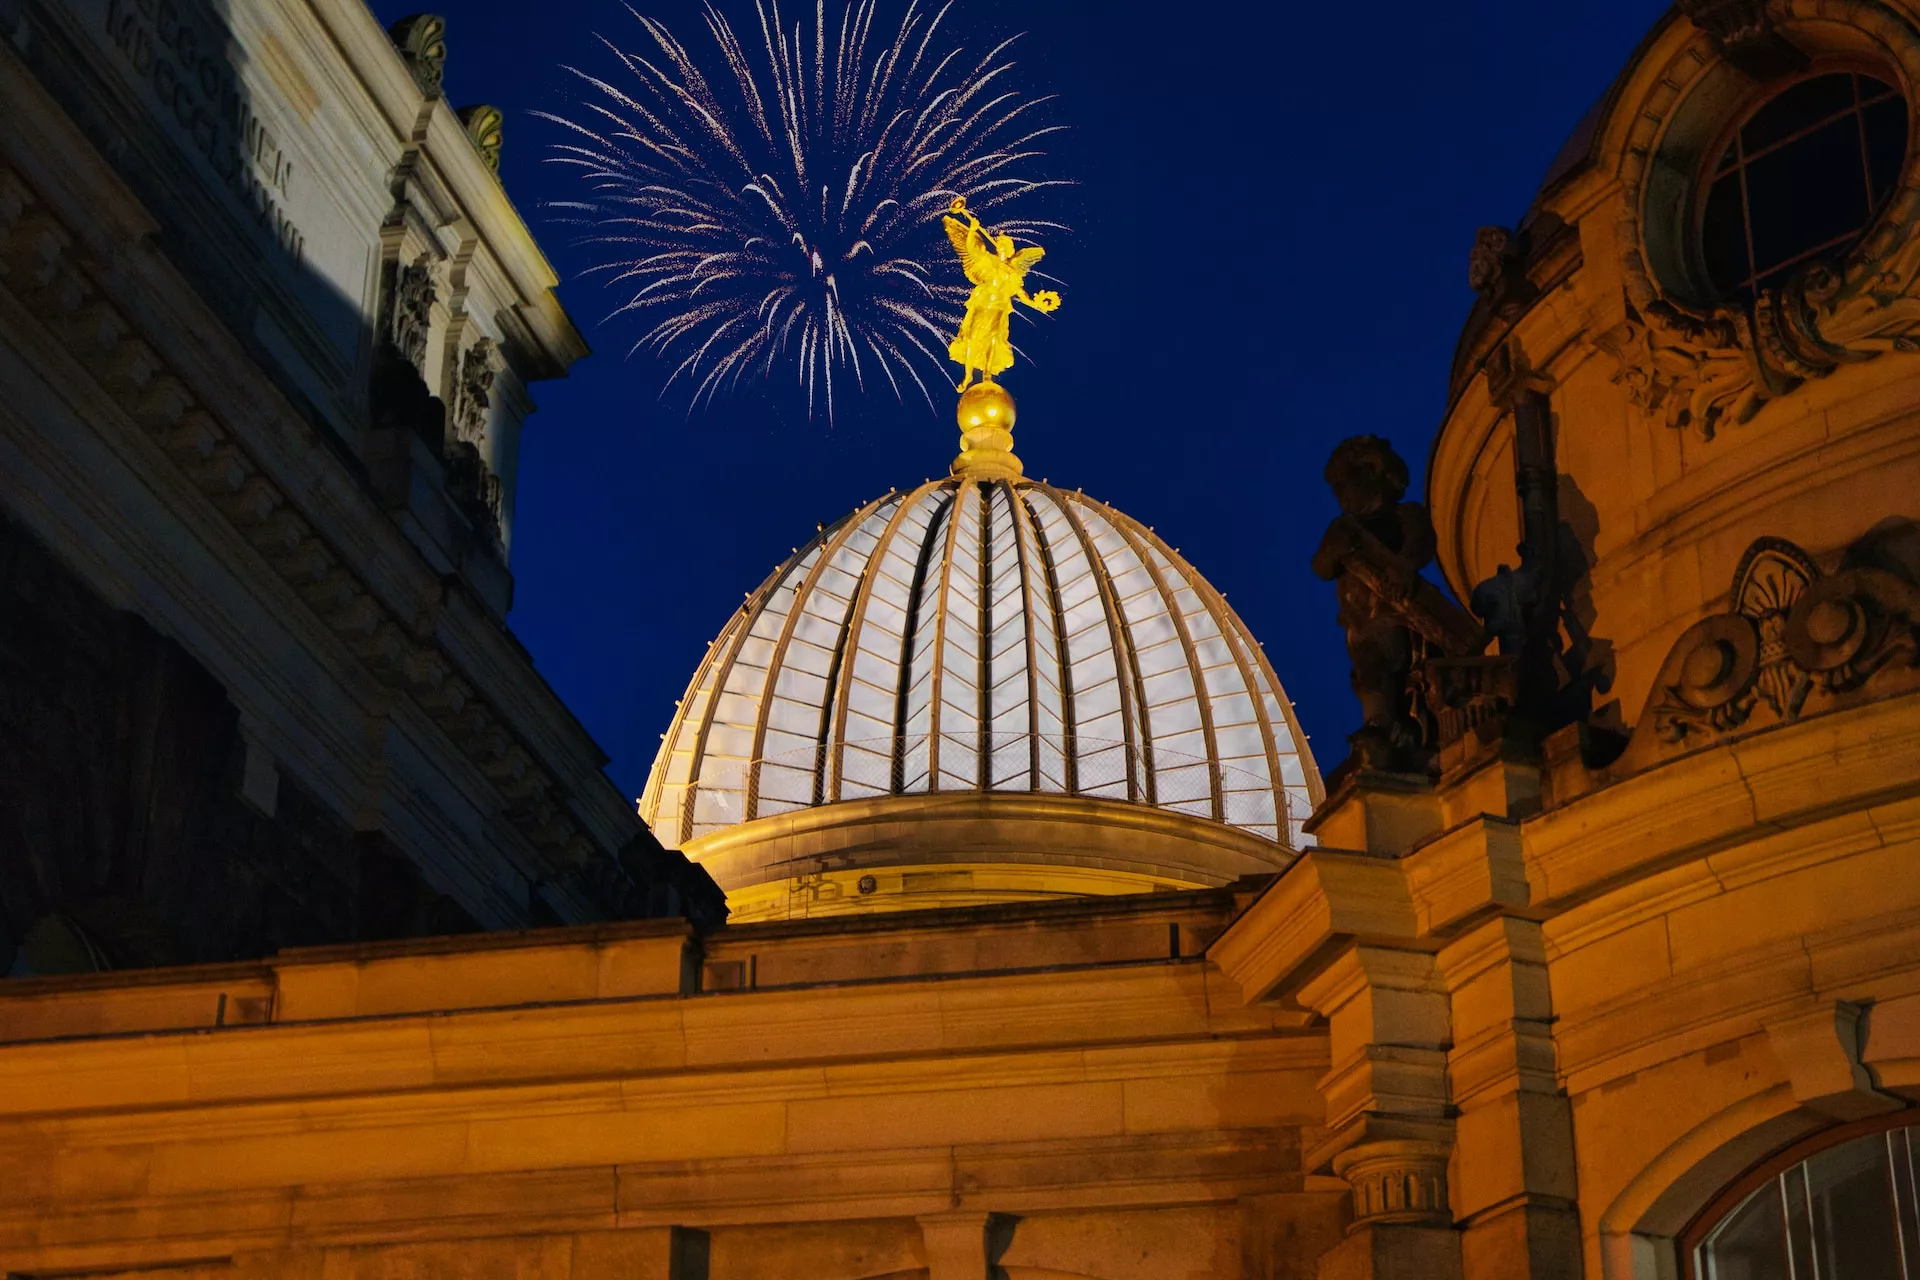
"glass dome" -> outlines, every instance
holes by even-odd
[[[664,737],[641,802],[641,814],[662,841],[676,846],[755,819],[856,799],[954,792],[1025,792],[1131,802],[1224,824],[1273,843],[1281,865],[1319,795],[1319,779],[1288,701],[1256,642],[1217,591],[1149,529],[1102,503],[1025,478],[960,475],[885,495],[823,530],[753,592],[708,651]]]

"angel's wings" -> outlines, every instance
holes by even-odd
[[[998,261],[997,254],[984,245],[971,226],[948,215],[943,220],[948,237],[960,259],[967,279],[975,285],[988,283],[993,277]]]
[[[1011,260],[1011,264],[1014,270],[1023,274],[1030,269],[1044,257],[1045,249],[1039,246],[1032,246],[1015,254]]]

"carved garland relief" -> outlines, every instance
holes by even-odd
[[[1920,166],[1909,165],[1895,193],[1863,238],[1846,252],[1796,273],[1782,288],[1764,290],[1750,311],[1738,303],[1699,308],[1674,297],[1648,267],[1646,185],[1664,136],[1708,71],[1724,60],[1740,67],[1753,59],[1753,43],[1764,36],[1784,46],[1801,19],[1843,22],[1868,36],[1915,100],[1912,87],[1920,84],[1920,33],[1890,9],[1868,0],[1790,0],[1732,5],[1691,1],[1697,27],[1736,32],[1728,39],[1701,31],[1668,63],[1636,113],[1620,170],[1627,210],[1620,232],[1628,307],[1626,320],[1592,340],[1619,365],[1614,378],[1639,408],[1677,429],[1691,426],[1710,439],[1721,425],[1748,421],[1767,401],[1838,368],[1891,351],[1920,351]],[[1729,27],[1717,9],[1751,10],[1744,23]]]

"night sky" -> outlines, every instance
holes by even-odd
[[[1419,474],[1444,405],[1447,365],[1470,303],[1466,255],[1478,225],[1516,222],[1561,143],[1666,6],[1653,0],[1479,0],[1464,4],[1141,4],[1117,0],[959,0],[952,16],[970,49],[1017,32],[1024,89],[1057,94],[1056,170],[1079,184],[1053,209],[1075,228],[1045,245],[1066,304],[1056,315],[1015,333],[1028,358],[1003,379],[1019,400],[1018,450],[1030,474],[1095,496],[1152,525],[1221,590],[1254,630],[1300,713],[1324,770],[1338,763],[1357,719],[1330,590],[1306,566],[1334,506],[1319,473],[1334,442],[1361,431],[1387,435]],[[561,64],[612,71],[594,33],[633,49],[646,38],[619,0],[547,0],[537,5],[440,0],[448,22],[447,92],[456,105],[489,101],[507,114],[502,179],[562,276],[561,296],[597,352],[562,382],[541,383],[523,442],[513,565],[518,588],[510,623],[548,680],[611,755],[611,776],[637,796],[671,712],[706,647],[747,592],[815,528],[887,490],[943,473],[957,446],[951,404],[898,403],[887,389],[813,422],[789,380],[754,384],[695,413],[658,398],[664,371],[650,357],[625,355],[639,331],[631,321],[602,322],[618,299],[581,273],[594,260],[541,205],[580,194],[574,176],[542,161],[559,130],[528,113],[578,114],[579,92]],[[705,52],[697,0],[636,0],[636,6]],[[386,23],[418,8],[418,0],[381,0],[374,8]],[[752,0],[716,0],[741,22]]]

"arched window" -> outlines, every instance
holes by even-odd
[[[1775,287],[1807,260],[1847,248],[1866,228],[1894,191],[1907,156],[1910,108],[1898,88],[1872,75],[1850,71],[1821,74],[1798,82],[1760,103],[1738,126],[1703,181],[1704,196],[1699,207],[1699,243],[1706,274],[1720,298],[1751,297],[1766,287]]]
[[[1693,1280],[1920,1280],[1920,1202],[1916,1198],[1916,1175],[1920,1173],[1920,1125],[1851,1126],[1802,1144],[1769,1161],[1722,1195],[1682,1237]]]

